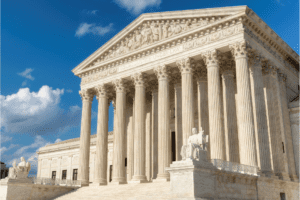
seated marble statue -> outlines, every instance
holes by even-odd
[[[206,155],[208,139],[208,135],[204,135],[204,132],[201,127],[201,130],[198,135],[197,133],[197,129],[193,127],[192,131],[193,135],[191,135],[188,139],[188,144],[182,146],[181,152],[182,160],[185,160],[189,158],[193,160],[205,160],[206,162]]]
[[[13,179],[22,179],[27,178],[29,172],[31,168],[31,167],[30,163],[25,161],[24,157],[21,157],[21,161],[16,167],[16,161],[13,162],[13,168],[12,166],[9,170],[9,174],[8,178]]]

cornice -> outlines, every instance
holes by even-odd
[[[92,62],[101,54],[108,50],[116,42],[124,38],[128,34],[133,31],[136,27],[140,26],[145,20],[166,20],[172,18],[180,19],[185,18],[203,17],[222,16],[226,16],[235,14],[240,12],[244,12],[247,8],[247,6],[237,6],[233,7],[224,7],[216,8],[200,9],[192,10],[176,11],[166,12],[150,13],[142,14],[135,20],[128,25],[121,31],[102,46],[82,62],[76,67],[71,71],[76,75],[78,75],[78,70],[84,68]]]

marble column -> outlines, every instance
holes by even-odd
[[[51,166],[52,162],[52,158],[47,159],[49,160],[49,177],[47,178],[52,178],[52,171]]]
[[[93,183],[97,185],[107,185],[107,163],[108,135],[108,108],[110,103],[109,103],[107,94],[107,90],[105,86],[106,85],[99,85],[100,86],[96,87],[98,104],[98,109],[97,130],[96,151],[96,158],[95,163],[94,178]]]
[[[70,155],[68,156],[70,160],[69,165],[69,171],[68,169],[69,173],[68,171],[67,175],[69,178],[67,179],[72,180],[72,174],[73,176],[72,167],[72,163],[73,155]]]
[[[114,132],[113,149],[113,172],[112,183],[117,184],[124,184],[128,182],[126,182],[125,163],[125,152],[124,154],[125,146],[125,125],[126,103],[126,92],[124,84],[124,82],[122,79],[118,79],[114,81],[115,91],[116,89],[116,110],[117,116],[116,125],[117,129],[115,133]]]
[[[256,146],[255,137],[255,130],[253,120],[253,112],[251,98],[250,82],[249,73],[248,61],[247,50],[247,46],[245,41],[241,41],[229,46],[235,59],[236,65],[236,69],[237,91],[238,95],[239,125],[238,135],[240,148],[240,163],[246,165],[257,166]]]
[[[289,172],[290,178],[294,181],[298,181],[298,178],[296,173],[295,164],[293,147],[292,136],[290,119],[288,107],[288,104],[286,88],[286,81],[287,79],[285,75],[281,73],[279,73],[279,78],[281,102],[282,105],[283,119],[285,134],[285,145],[286,143],[285,149],[288,160]]]
[[[170,162],[169,153],[171,151],[170,146],[170,103],[169,98],[170,100],[169,87],[169,72],[167,66],[163,65],[158,67],[154,69],[156,75],[158,79],[158,150],[159,148],[158,155],[158,173],[156,181],[160,180],[169,181],[170,179],[170,174],[164,169],[170,166]]]
[[[208,99],[208,88],[207,75],[207,71],[205,66],[201,66],[201,72],[197,77],[197,96],[198,102],[197,100],[198,106],[198,130],[203,130],[205,135],[209,135],[209,118]],[[210,160],[210,144],[208,144],[207,149],[207,159]]]
[[[145,142],[146,140],[146,147],[145,145],[146,151],[146,159],[145,164],[146,162],[146,172],[147,180],[150,181],[152,180],[151,160],[152,148],[152,139],[151,122],[151,109],[152,111],[151,103],[151,99],[147,99],[146,109],[145,126],[145,131],[146,137]]]
[[[182,158],[180,154],[183,143],[182,122],[182,90],[181,83],[176,83],[174,89],[175,87],[175,128],[176,146],[176,161],[178,161],[182,160]]]
[[[127,164],[128,176],[127,181],[129,181],[132,179],[133,173],[133,163],[134,159],[133,156],[134,148],[133,150],[134,142],[134,114],[134,99],[133,102],[128,109],[129,120],[127,128]]]
[[[58,159],[58,166],[56,176],[57,179],[61,179],[61,168],[62,156],[59,156]]]
[[[93,96],[94,96],[91,91],[92,90],[83,90],[78,93],[81,95],[82,99],[82,114],[81,127],[80,142],[79,163],[79,180],[81,180],[82,187],[83,186],[88,186],[89,184],[89,169],[90,149],[90,144],[91,124],[91,111]]]
[[[273,174],[271,166],[270,148],[269,143],[267,123],[266,111],[263,86],[264,88],[262,73],[261,56],[256,53],[252,51],[250,55],[250,79],[252,96],[252,100],[254,120],[254,124],[256,140],[256,144],[257,160],[258,166],[261,172],[269,176],[269,175]]]
[[[158,170],[158,91],[155,87],[155,89],[152,89],[152,121],[151,119],[152,125],[152,129],[151,127],[152,133],[152,179],[156,179],[157,178]]]
[[[38,178],[41,177],[41,173],[42,163],[42,159],[39,158],[38,161],[38,167],[37,176]]]
[[[227,161],[239,163],[239,144],[238,140],[237,121],[236,113],[235,94],[235,88],[234,71],[232,70],[227,70],[222,73],[223,96],[224,121],[225,140],[226,146],[226,159]]]
[[[188,137],[192,135],[192,128],[194,128],[194,101],[193,80],[193,67],[191,62],[191,58],[183,58],[185,59],[177,60],[176,62],[177,66],[178,66],[181,73],[182,96],[182,125],[183,141],[183,145],[187,144]]]
[[[273,100],[277,97],[276,96],[273,91],[273,80],[274,80],[273,76],[277,76],[277,71],[274,67],[270,66],[265,66],[263,71],[264,93],[266,107],[266,111],[268,130],[269,141],[270,145],[271,165],[272,169],[277,176],[283,176],[281,175],[287,176],[282,160],[283,160],[282,149],[280,134],[280,130],[278,130],[277,125],[277,113],[275,109],[276,105],[275,101]]]
[[[209,133],[210,153],[211,159],[215,159],[226,160],[225,149],[224,136],[222,119],[221,90],[220,83],[219,66],[217,58],[217,50],[212,50],[214,51],[209,51],[203,54],[203,57],[206,63],[207,67],[208,91],[208,95],[209,117]]]
[[[135,124],[134,139],[134,175],[130,183],[143,183],[147,182],[147,179],[145,175],[145,120],[145,78],[143,73],[135,73],[132,77],[133,81],[135,85],[135,121],[134,126]]]

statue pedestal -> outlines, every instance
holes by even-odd
[[[203,161],[199,161],[188,159],[184,161],[177,161],[172,163],[170,167],[165,169],[170,173],[170,184],[172,193],[174,198],[193,199],[199,198],[204,199],[213,199],[215,195],[215,178],[214,173],[216,169],[211,163]]]

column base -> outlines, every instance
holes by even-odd
[[[91,185],[94,186],[100,186],[107,185],[107,180],[105,179],[96,179],[96,181],[95,179]]]
[[[144,175],[135,175],[137,176],[133,176],[131,180],[132,181],[127,182],[131,184],[134,183],[132,184],[139,183],[148,183],[147,177]]]
[[[279,179],[286,181],[290,181],[291,179],[287,173],[283,172],[284,173],[281,172],[279,173],[274,174],[279,177]]]
[[[89,185],[91,186],[106,186],[107,185],[107,181],[105,184],[105,182],[101,182],[97,183],[93,182],[93,183]]]
[[[170,181],[170,174],[168,173],[164,173],[166,174],[158,174],[156,179],[153,180],[153,182],[166,182]]]
[[[297,182],[299,182],[298,176],[296,175],[291,175],[290,177],[292,181]]]
[[[125,178],[114,178],[113,177],[112,182],[109,183],[112,184],[119,185],[122,184],[127,184],[127,182]]]

